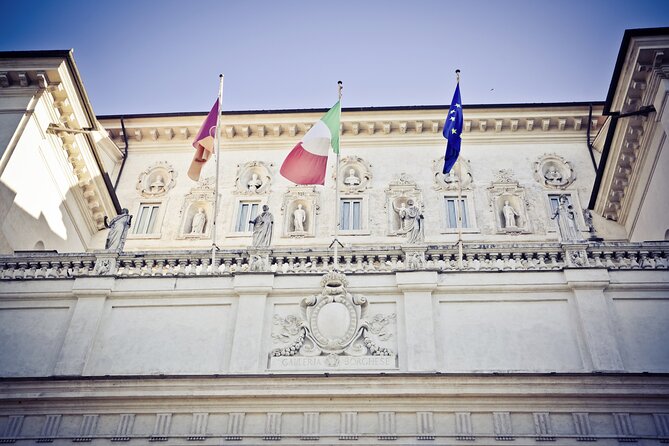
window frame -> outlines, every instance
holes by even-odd
[[[161,238],[162,234],[163,221],[165,212],[166,201],[162,200],[143,200],[135,205],[136,212],[132,218],[131,225],[127,234],[127,239],[157,239]],[[153,225],[150,231],[144,232],[137,232],[141,221],[142,209],[152,207],[156,208],[155,215],[153,221]]]
[[[344,235],[369,235],[367,200],[366,196],[345,194],[341,196],[340,194],[337,211],[337,223],[339,227],[338,233]],[[346,200],[350,202],[356,201],[360,201],[360,229],[344,229],[342,223],[343,204]]]
[[[252,211],[254,205],[257,206],[257,212],[256,216],[262,212],[262,207],[265,203],[265,200],[255,199],[250,199],[238,198],[235,202],[235,206],[232,219],[230,225],[230,232],[225,236],[234,237],[245,237],[252,236],[253,232],[253,226],[248,221],[254,219],[247,214],[244,218],[245,222],[245,230],[239,232],[238,227],[241,222],[240,218],[242,217],[241,213],[243,205],[249,205],[252,207],[248,210]]]
[[[464,193],[459,196],[456,194],[444,194],[442,198],[441,211],[441,233],[446,234],[456,234],[461,231],[463,233],[476,233],[480,232],[476,223],[473,200],[469,194]],[[458,197],[465,206],[464,220],[468,223],[468,227],[459,228],[460,219],[457,218],[459,213],[461,212],[461,206],[456,206],[456,226],[454,227],[449,227],[449,210],[448,201],[452,200],[457,203],[458,201]]]

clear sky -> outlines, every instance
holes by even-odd
[[[454,69],[462,69],[461,91],[464,104],[584,101],[604,101],[624,29],[669,26],[669,1],[649,0],[510,1],[362,0],[320,1],[314,0],[182,1],[162,0],[63,0],[55,1],[3,1],[0,50],[72,49],[96,114],[120,114],[207,111],[217,95],[219,73],[225,73],[224,110],[303,108],[328,108],[336,101],[336,81],[344,81],[344,107],[449,104],[454,90]]]

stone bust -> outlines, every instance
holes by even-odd
[[[262,185],[262,180],[259,179],[258,174],[254,173],[253,172],[252,177],[248,182],[247,185],[249,191],[256,192]]]
[[[360,184],[360,179],[356,174],[356,173],[355,169],[350,168],[352,169],[349,169],[349,174],[344,180],[344,184],[348,186],[355,186]]]

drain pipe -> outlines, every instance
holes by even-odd
[[[593,166],[596,173],[598,167],[595,158],[593,150],[594,150],[593,145],[591,141],[591,128],[593,108],[592,104],[589,104],[589,115],[587,125],[587,145]]]
[[[120,121],[123,134],[124,142],[125,145],[124,150],[123,158],[114,186],[114,190],[116,190],[118,186],[128,155],[128,139],[125,128],[124,123],[124,119],[121,115]]]

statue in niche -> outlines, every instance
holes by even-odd
[[[558,186],[564,185],[566,183],[563,178],[563,175],[559,172],[555,166],[550,166],[544,174],[544,178],[547,185]]]
[[[294,221],[294,232],[304,232],[304,224],[306,220],[306,213],[302,206],[302,204],[298,204],[298,206],[293,213]]]
[[[414,244],[424,241],[424,225],[423,221],[424,217],[419,207],[415,205],[413,199],[409,199],[407,202],[407,208],[399,208],[399,214],[402,221],[402,228],[407,232],[407,243]]]
[[[505,223],[505,228],[517,228],[516,219],[519,215],[514,208],[510,205],[508,200],[506,200],[502,210],[504,215]]]
[[[252,192],[256,192],[262,185],[262,180],[258,179],[258,174],[254,173],[253,172],[252,177],[248,182],[247,185],[248,190]]]
[[[356,174],[355,168],[354,170],[352,167],[349,171],[349,176],[344,179],[344,184],[348,186],[355,186],[360,184],[360,179]]]
[[[562,242],[578,241],[582,239],[577,228],[576,217],[573,207],[569,202],[568,198],[565,194],[559,195],[559,204],[554,214],[550,219],[557,219],[558,227]]]
[[[191,226],[191,234],[200,234],[204,233],[204,228],[206,221],[206,216],[204,208],[200,207],[195,215],[194,215]]]
[[[129,213],[128,209],[124,208],[121,213],[108,222],[107,216],[104,217],[104,223],[105,227],[110,229],[107,238],[105,245],[105,250],[116,251],[121,251],[123,247],[126,238],[127,232],[131,224],[132,217]]]
[[[398,209],[394,202],[392,202],[392,206],[394,211],[398,214],[400,221],[400,226],[399,230],[403,233],[407,233],[407,228],[408,220],[402,218],[401,215],[406,214],[407,207],[405,202],[401,203],[399,208]]]
[[[248,222],[254,225],[252,243],[252,247],[268,247],[271,242],[273,226],[273,216],[269,211],[269,206],[263,204],[263,212],[254,219]]]
[[[162,175],[157,175],[154,181],[150,184],[149,189],[150,193],[156,194],[164,191],[165,187],[165,184],[164,179]]]

